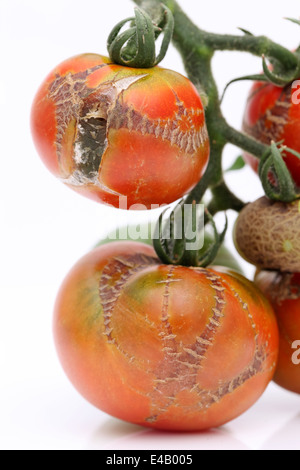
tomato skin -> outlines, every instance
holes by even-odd
[[[32,134],[38,152],[48,169],[72,189],[96,201],[119,207],[119,198],[126,195],[128,208],[135,204],[142,204],[149,208],[154,204],[170,204],[191,190],[200,179],[206,167],[209,154],[209,143],[202,103],[195,87],[188,79],[175,72],[158,67],[150,69],[135,69],[111,64],[108,58],[94,54],[84,54],[66,60],[50,73],[39,89],[32,106],[31,121]]]
[[[290,391],[300,394],[300,365],[294,363],[292,359],[295,352],[293,345],[295,341],[300,341],[300,273],[280,273],[269,271],[262,271],[257,273],[255,280],[256,283],[261,290],[269,299],[274,309],[278,321],[280,337],[279,346],[279,358],[274,380],[280,386]]]
[[[260,82],[255,82],[250,91],[245,110],[243,122],[243,131],[259,141],[268,145],[273,141],[278,142],[284,140],[283,144],[290,148],[300,152],[300,113],[299,100],[293,100],[293,94],[296,98],[299,93],[293,89],[291,85],[281,88],[270,83]],[[284,159],[297,185],[300,186],[300,160],[295,156],[287,151]],[[245,153],[244,158],[256,172],[259,164],[258,159],[249,153]]]
[[[195,431],[221,425],[236,417],[250,407],[260,396],[272,378],[276,366],[278,343],[278,332],[274,314],[268,302],[254,285],[238,274],[224,270],[192,268],[161,265],[151,247],[144,244],[129,242],[117,242],[99,247],[81,259],[68,275],[58,296],[54,319],[54,332],[57,351],[66,373],[79,392],[96,407],[118,418],[148,427],[169,430]]]

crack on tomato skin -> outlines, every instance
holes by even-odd
[[[226,285],[229,287],[234,296],[239,302],[246,314],[250,321],[251,325],[252,328],[254,332],[255,347],[254,362],[255,360],[256,355],[262,354],[261,353],[263,348],[259,348],[258,341],[258,337],[257,326],[254,322],[253,316],[250,311],[249,309],[249,305],[245,302],[242,299],[237,291],[228,283],[225,281]]]
[[[100,64],[78,73],[68,72],[65,76],[56,75],[53,81],[49,84],[47,98],[55,104],[56,134],[55,145],[61,182],[76,189],[83,187],[98,189],[106,194],[118,197],[125,195],[110,188],[102,181],[101,176],[103,157],[109,146],[109,131],[124,128],[131,132],[140,132],[143,136],[152,134],[156,138],[169,143],[194,158],[198,152],[208,141],[208,134],[202,109],[185,109],[183,103],[177,100],[178,109],[172,119],[153,119],[134,110],[132,106],[124,105],[124,92],[135,82],[147,76],[143,74],[136,76],[121,77],[117,72],[113,78],[102,83],[95,88],[88,88],[88,77],[98,70],[112,64]],[[73,141],[70,148],[65,148],[65,138],[68,127],[73,134]],[[142,180],[137,183],[136,194],[138,195],[140,186],[145,184]],[[198,123],[200,115],[203,115],[203,123]]]
[[[56,109],[55,113],[57,125],[56,144],[57,155],[60,163],[61,158],[62,145],[64,133],[72,119],[79,116],[83,99],[89,95],[92,90],[87,87],[86,82],[87,78],[93,73],[109,64],[100,64],[78,73],[67,73],[64,77],[57,74],[53,82],[49,85],[48,90],[47,98],[55,103]]]
[[[223,310],[226,303],[225,296],[224,297],[225,288],[221,282],[221,277],[218,276],[211,272],[206,271],[201,268],[193,268],[194,271],[205,275],[208,280],[211,281],[211,286],[215,291],[216,295],[213,297],[216,301],[216,305],[212,309],[213,314],[210,318],[209,322],[204,331],[197,339],[195,345],[198,355],[205,357],[205,355],[210,346],[213,345],[213,340],[218,328],[221,326],[221,320],[224,316]]]
[[[69,186],[73,186],[74,188],[78,188],[88,186],[93,186],[98,188],[105,193],[111,195],[115,196],[119,198],[122,197],[126,197],[126,195],[111,189],[111,188],[101,182],[98,177],[98,173],[93,174],[89,174],[87,177],[83,172],[79,170],[75,170],[74,172],[67,177],[63,178],[58,178],[61,182]]]
[[[267,109],[264,115],[261,116],[253,125],[249,125],[244,118],[243,125],[243,131],[247,134],[255,138],[261,142],[268,145],[269,145],[273,139],[276,142],[280,141],[285,127],[289,120],[289,112],[292,105],[292,92],[291,87],[285,87],[280,96],[271,109]]]
[[[255,350],[252,362],[238,375],[231,380],[224,383],[216,390],[202,390],[196,387],[196,391],[201,399],[198,404],[201,409],[205,408],[209,408],[215,403],[219,402],[227,395],[232,393],[243,385],[249,380],[260,373],[269,372],[273,371],[276,366],[275,361],[267,372],[265,368],[265,363],[268,357],[265,347],[263,345],[259,347],[258,342],[258,332],[251,313],[250,312],[248,304],[244,302],[236,290],[228,283],[224,280],[225,283],[238,301],[250,320],[252,328],[254,332]]]
[[[261,348],[256,354],[251,364],[240,374],[231,380],[219,386],[219,388],[214,390],[202,390],[196,387],[196,391],[199,396],[201,400],[196,405],[201,409],[207,409],[216,403],[218,403],[227,395],[232,393],[243,385],[249,380],[260,373],[265,372],[264,365],[265,361],[267,357],[263,348]],[[276,364],[274,364],[271,370],[273,370]]]
[[[288,122],[286,118],[285,117],[273,115],[271,111],[269,110],[267,110],[266,114],[266,118],[269,122],[273,122],[277,127],[277,125],[281,126],[280,125],[284,127],[287,123]]]
[[[224,282],[231,291],[240,304],[242,308],[247,314],[248,318],[250,319],[251,325],[255,333],[255,341],[257,341],[258,336],[256,328],[256,324],[254,323],[253,316],[250,312],[248,303],[244,302],[237,291],[228,283],[227,284],[226,279]]]
[[[106,337],[107,343],[111,346],[115,347],[120,354],[127,360],[129,364],[135,362],[135,367],[149,374],[152,371],[147,370],[142,366],[140,366],[134,355],[130,355],[124,348],[122,348],[117,339],[113,334],[113,328],[111,325],[111,321],[114,308],[118,300],[124,286],[133,275],[146,268],[158,264],[158,259],[147,255],[137,253],[133,255],[123,255],[109,260],[102,271],[99,283],[99,294],[100,300],[103,310],[103,325],[106,329],[102,334]],[[126,386],[143,396],[148,396],[134,388],[126,382]],[[118,278],[113,284],[114,277]]]
[[[63,76],[57,75],[48,87],[47,99],[53,101],[55,105],[56,129],[56,140],[55,144],[58,161],[61,168],[63,139],[65,132],[72,120],[76,120],[76,128],[72,159],[76,168],[68,177],[71,181],[63,181],[75,186],[89,184],[96,184],[102,157],[107,147],[107,121],[110,110],[113,106],[117,96],[137,81],[146,76],[146,74],[118,79],[118,74],[112,79],[102,83],[94,89],[87,86],[87,80],[89,76],[98,70],[112,64],[100,64],[83,71],[76,73],[69,72]]]
[[[197,381],[197,374],[187,374],[178,378],[178,381],[184,377],[192,384],[192,376],[194,381],[189,391],[197,393],[200,399],[195,405],[182,405],[175,402],[174,395],[167,397],[170,401],[167,407],[158,410],[145,420],[150,423],[155,423],[158,419],[171,405],[184,408],[188,410],[206,410],[215,404],[220,402],[225,396],[232,393],[243,385],[252,378],[260,373],[271,372],[276,368],[275,361],[267,371],[265,367],[265,362],[268,356],[264,347],[259,347],[257,340],[258,338],[258,333],[247,303],[242,300],[237,291],[230,286],[223,278],[222,280],[231,290],[249,318],[254,332],[255,348],[255,353],[252,362],[238,375],[231,380],[220,384],[220,386],[214,390],[209,390],[201,389]],[[226,301],[222,295],[225,289],[223,286],[216,284],[219,277],[210,272],[207,277],[218,286],[215,292],[219,293],[215,297],[219,304],[219,308],[213,309],[218,316],[223,317],[222,307]],[[213,341],[206,337],[207,333],[212,331],[211,328],[215,325],[213,316],[213,322],[206,327],[206,333],[195,340],[200,344],[203,349],[213,346]],[[176,358],[178,364],[181,364],[185,367],[195,369],[195,365],[188,362],[179,361],[177,353]],[[202,358],[195,356],[193,351],[192,356],[201,361],[205,359],[205,353]],[[184,348],[186,353],[190,354],[193,350],[189,348]],[[203,273],[202,268],[189,268],[194,270],[198,270],[199,273]],[[187,389],[183,384],[179,391]],[[166,381],[166,378],[162,383],[163,385]],[[199,361],[197,366],[200,366]]]
[[[143,368],[144,372],[153,376],[153,389],[148,393],[137,390],[134,386],[128,385],[132,391],[150,399],[150,415],[144,419],[146,423],[153,424],[172,406],[180,406],[188,411],[206,410],[223,399],[227,395],[234,392],[252,378],[260,373],[266,372],[265,363],[267,356],[265,349],[258,346],[258,336],[255,324],[247,303],[243,301],[238,292],[234,289],[222,278],[214,273],[205,271],[201,268],[189,268],[204,276],[210,281],[210,285],[214,290],[216,303],[211,312],[211,316],[202,334],[196,337],[195,343],[189,345],[177,340],[177,336],[173,331],[170,321],[170,287],[175,280],[174,275],[179,268],[175,266],[169,266],[166,280],[158,282],[165,285],[162,302],[160,331],[158,335],[162,342],[163,358],[155,370]],[[245,312],[248,316],[253,329],[256,348],[252,362],[237,376],[226,382],[221,383],[213,390],[203,390],[197,381],[198,373],[206,356],[208,349],[214,345],[214,338],[224,316],[225,290],[229,287]],[[134,357],[122,349],[114,337],[111,325],[111,319],[114,308],[124,285],[131,276],[148,265],[159,264],[156,259],[143,255],[117,257],[106,265],[102,272],[99,291],[104,313],[105,335],[109,344],[113,345],[126,359],[130,363],[135,362],[134,367],[140,368]],[[197,394],[199,398],[193,405],[179,405],[175,399],[181,391]],[[270,369],[271,372],[275,366],[275,362]],[[114,281],[111,287],[110,281]],[[102,282],[104,285],[101,289]]]
[[[166,283],[162,311],[162,330],[160,334],[163,340],[171,341],[163,346],[164,357],[161,363],[155,372],[155,387],[153,391],[148,394],[151,400],[151,415],[145,419],[146,422],[153,423],[157,421],[161,415],[167,411],[169,407],[175,404],[176,396],[181,392],[185,390],[192,392],[198,387],[197,380],[198,372],[202,367],[202,363],[206,358],[207,351],[213,344],[213,339],[217,331],[221,324],[220,319],[224,317],[223,309],[226,302],[224,296],[225,288],[222,286],[220,277],[201,268],[188,268],[204,276],[211,282],[211,286],[215,292],[216,305],[212,310],[212,314],[201,336],[197,337],[195,343],[187,345],[177,341],[168,318],[169,298],[170,294],[169,289],[176,267],[172,266],[169,270]]]
[[[140,132],[143,136],[147,135],[151,135],[158,139],[169,142],[172,146],[177,145],[180,150],[188,154],[193,155],[208,141],[208,135],[205,122],[197,129],[192,119],[203,114],[201,109],[185,108],[181,113],[178,109],[173,118],[161,119],[163,118],[153,119],[149,118],[146,114],[143,115],[130,106],[123,103],[120,96],[116,101],[115,105],[110,114],[108,121],[108,128],[116,130],[123,129],[128,129],[129,132]],[[180,127],[183,122],[183,116],[187,122],[184,126],[186,129]]]
[[[148,394],[151,401],[151,415],[145,418],[145,422],[153,423],[156,422],[160,414],[164,413],[171,405],[175,399],[174,393],[168,394],[164,393],[166,387],[171,381],[171,391],[173,391],[174,385],[174,381],[178,381],[177,371],[174,367],[174,363],[178,354],[178,344],[176,340],[176,336],[173,332],[172,327],[169,321],[169,311],[170,282],[173,276],[175,270],[175,266],[170,266],[165,283],[165,289],[163,297],[163,302],[161,316],[161,331],[159,334],[162,340],[164,357],[156,372],[154,370],[155,377],[154,382],[155,386],[153,390]],[[163,402],[167,399],[167,402],[161,404],[161,399]]]
[[[159,262],[155,258],[141,254],[134,254],[136,255],[118,257],[112,259],[107,263],[102,271],[99,286],[99,294],[101,303],[103,310],[103,314],[105,329],[104,336],[106,336],[108,343],[117,346],[123,354],[127,356],[127,353],[120,348],[116,339],[112,336],[113,329],[111,326],[111,320],[114,308],[116,304],[124,286],[131,277],[138,272],[148,266],[157,264]],[[115,276],[117,279],[114,283],[108,282],[113,280]]]

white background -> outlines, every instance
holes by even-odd
[[[106,54],[106,38],[114,24],[124,18],[132,15],[133,3],[129,0],[0,0],[0,41],[1,49],[0,68],[0,171],[1,270],[0,277],[0,448],[5,449],[274,449],[300,449],[300,397],[287,392],[272,384],[258,403],[244,415],[221,429],[199,434],[175,434],[161,433],[127,424],[110,417],[92,407],[79,396],[64,376],[54,350],[51,327],[53,306],[58,288],[65,275],[77,259],[85,253],[110,229],[121,223],[145,219],[149,214],[119,212],[94,203],[75,194],[50,175],[39,160],[32,142],[29,127],[30,106],[36,91],[42,80],[55,65],[72,55],[87,52]],[[200,27],[217,32],[236,33],[238,25],[257,34],[264,34],[292,49],[297,46],[300,36],[298,27],[283,20],[283,17],[299,17],[300,9],[298,0],[279,2],[227,0],[223,1],[206,1],[186,0],[180,3]],[[213,67],[221,90],[231,78],[261,71],[261,60],[244,54],[234,53],[223,53],[216,56]],[[231,124],[239,127],[242,119],[243,107],[249,84],[242,83],[231,86],[224,103],[224,112]],[[262,194],[262,189],[255,175],[247,168],[238,174],[229,176],[229,184],[244,200],[254,200]],[[162,65],[184,73],[178,54],[172,47]],[[238,154],[238,150],[228,146],[224,163],[227,167]],[[244,263],[247,274],[252,277],[253,269]],[[227,244],[232,247],[230,231]]]

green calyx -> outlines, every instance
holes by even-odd
[[[195,203],[191,205],[185,205],[183,199],[171,213],[169,217],[164,219],[167,210],[163,212],[160,216],[156,230],[156,235],[153,241],[153,245],[160,259],[167,264],[186,266],[205,267],[212,264],[216,257],[224,241],[228,225],[227,216],[226,218],[225,227],[221,234],[218,231],[216,225],[212,216],[207,209],[203,212],[203,204],[198,205]],[[204,228],[207,223],[211,224],[213,231],[213,235],[211,243],[205,244]],[[191,209],[188,213],[187,208]]]
[[[147,12],[139,8],[135,8],[135,17],[125,19],[117,24],[113,29],[108,38],[107,45],[109,55],[112,61],[120,65],[137,68],[150,68],[156,66],[164,58],[173,35],[174,21],[172,13],[166,6],[162,5],[161,17],[159,23],[155,24]],[[164,35],[158,55],[156,55],[156,40],[162,34]],[[130,28],[121,33],[122,28],[129,22],[131,23]]]
[[[263,68],[265,80],[279,87],[283,87],[292,83],[292,82],[300,77],[300,57],[297,53],[297,58],[298,62],[295,68],[283,72],[281,67],[274,67],[274,71],[271,70],[268,65],[264,56],[263,57]]]
[[[273,142],[270,147],[261,158],[259,168],[259,174],[265,193],[270,199],[290,203],[300,198],[300,193],[297,189],[290,173],[283,159],[283,154],[287,151],[300,158],[300,153],[281,145],[281,143],[277,144]]]
[[[239,28],[243,34],[233,35],[211,33],[199,28],[183,11],[176,0],[164,0],[174,18],[173,44],[181,55],[188,78],[193,82],[201,96],[205,96],[204,102],[206,123],[210,142],[210,158],[206,171],[196,186],[178,206],[182,210],[184,204],[199,204],[205,198],[208,202],[205,223],[212,222],[215,241],[210,250],[188,250],[187,245],[190,240],[184,239],[178,240],[175,234],[177,228],[173,213],[167,217],[167,213],[161,216],[158,224],[159,236],[153,243],[159,257],[164,263],[206,267],[210,263],[225,234],[217,232],[212,217],[219,212],[228,210],[241,211],[246,204],[232,193],[225,182],[222,158],[226,145],[231,144],[261,160],[260,167],[260,176],[267,196],[272,199],[290,202],[300,197],[296,187],[282,157],[285,151],[296,154],[294,151],[275,144],[270,146],[233,128],[224,118],[221,106],[222,102],[213,73],[212,60],[216,51],[241,51],[262,58],[264,73],[244,76],[229,83],[241,80],[256,80],[268,82],[283,87],[289,84],[300,77],[300,46],[294,53],[263,35],[257,37],[245,29]],[[161,0],[132,0],[153,19],[155,25],[161,28]],[[238,170],[243,168],[243,163],[240,157],[229,170]],[[137,38],[129,39],[124,51],[127,53],[132,45],[133,51]],[[165,223],[170,224],[170,237],[165,235]],[[195,224],[193,216],[189,214],[190,219],[189,224]],[[296,24],[300,24],[299,20],[290,20]],[[130,53],[126,59],[132,58],[134,54]],[[154,36],[159,33],[154,31]]]

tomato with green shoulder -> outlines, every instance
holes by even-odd
[[[105,244],[93,250],[78,262],[65,279],[56,302],[54,321],[54,332],[57,351],[65,372],[78,391],[90,402],[103,411],[122,420],[152,428],[177,431],[198,431],[222,425],[240,415],[256,402],[272,379],[276,366],[278,351],[278,332],[277,323],[271,306],[255,285],[236,272],[218,268],[208,269],[165,265],[160,262],[151,246],[128,241]]]

